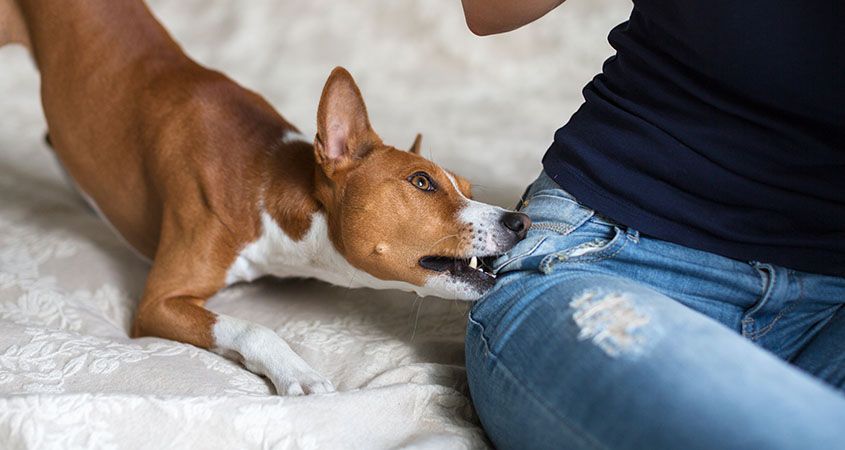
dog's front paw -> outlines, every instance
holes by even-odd
[[[335,392],[333,384],[312,368],[309,364],[293,351],[287,343],[273,331],[265,327],[220,314],[214,329],[215,346],[212,350],[225,356],[238,355],[246,368],[256,374],[263,375],[270,379],[279,395],[290,395],[294,396]]]
[[[274,385],[278,394],[282,395],[297,396],[311,394],[318,394],[334,392],[335,388],[331,382],[310,367],[304,368],[292,368],[281,373],[277,374],[271,374],[269,377]]]

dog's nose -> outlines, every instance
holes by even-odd
[[[525,237],[531,224],[531,220],[526,214],[515,212],[508,212],[502,215],[502,222],[504,226],[515,233],[520,240]]]

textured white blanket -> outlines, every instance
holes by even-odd
[[[190,346],[159,339],[129,340],[127,329],[148,269],[88,210],[65,183],[42,137],[46,129],[39,103],[37,73],[22,47],[5,47],[0,50],[0,448],[474,448],[488,445],[469,402],[463,365],[463,333],[469,305],[387,291],[350,290],[302,280],[268,281],[234,287],[213,298],[209,308],[266,324],[286,339],[305,359],[334,382],[339,392],[329,395],[288,398],[274,396],[267,381],[214,354]],[[578,107],[581,87],[597,70],[610,51],[604,36],[629,12],[626,0],[572,1],[531,27],[506,36],[478,39],[467,32],[458,0],[309,0],[291,1],[161,0],[152,2],[153,9],[191,55],[261,93],[306,134],[313,134],[317,99],[330,68],[343,64],[355,75],[367,100],[374,126],[386,142],[406,148],[417,131],[424,132],[424,154],[472,179],[478,198],[510,207],[540,167],[539,161],[556,128]]]

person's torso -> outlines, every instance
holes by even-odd
[[[630,20],[612,30],[609,40],[618,53],[606,62],[602,72],[584,90],[585,104],[555,136],[555,141],[544,159],[545,171],[582,201],[606,215],[662,239],[740,259],[769,261],[801,270],[845,275],[845,39],[840,35],[845,18],[843,3],[835,0],[813,1],[637,0]]]

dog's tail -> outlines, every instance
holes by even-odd
[[[19,43],[31,49],[31,45],[28,30],[19,6],[16,0],[0,0],[0,47],[10,43]]]

